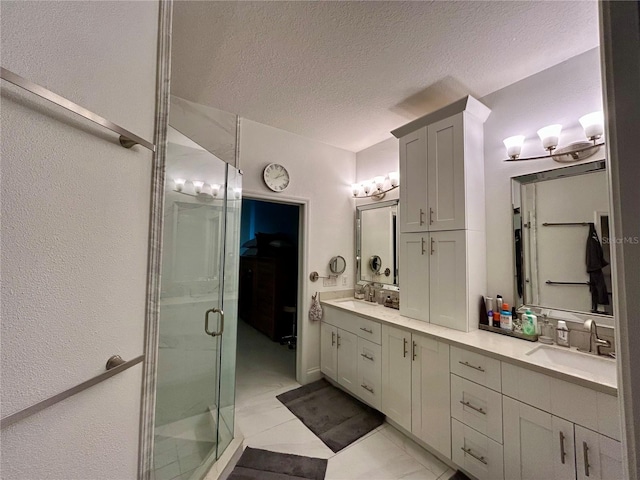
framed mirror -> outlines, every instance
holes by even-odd
[[[383,284],[385,288],[398,289],[398,239],[397,228],[398,200],[357,206],[356,211],[356,249],[357,283],[362,284],[373,282]]]
[[[609,199],[605,161],[601,160],[512,178],[512,195],[514,262],[514,297],[518,307],[523,305],[607,316],[613,316],[613,303],[610,262]]]

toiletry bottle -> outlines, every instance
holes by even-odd
[[[513,327],[512,324],[512,319],[511,312],[507,303],[502,304],[502,310],[500,316],[500,325],[502,329],[506,330],[511,331]]]
[[[528,308],[523,316],[523,320],[522,325],[523,333],[527,335],[532,335],[536,334],[537,330],[537,318]]]
[[[493,309],[494,299],[490,297],[486,297],[485,300],[485,306],[487,313],[487,318],[488,322],[486,323],[490,326],[493,326]]]
[[[569,329],[568,329],[565,321],[557,321],[557,329],[556,327],[557,335],[557,345],[562,346],[569,347]]]
[[[492,310],[495,312],[501,313],[502,308],[504,302],[502,296],[499,294],[497,294],[496,297],[496,302],[495,307],[497,307]]]
[[[522,333],[522,318],[518,315],[515,307],[512,307],[511,311],[512,323],[512,328],[515,333]]]
[[[500,328],[500,311],[494,311],[493,314],[493,327],[496,328]]]

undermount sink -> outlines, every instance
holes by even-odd
[[[546,366],[551,367],[556,367],[560,366],[575,370],[600,377],[611,378],[614,382],[616,378],[616,364],[615,360],[576,351],[543,345],[530,350],[526,355]]]
[[[339,305],[352,309],[356,310],[366,308],[376,307],[379,304],[372,302],[367,302],[363,300],[359,300],[348,298],[350,299],[338,300],[336,301]]]

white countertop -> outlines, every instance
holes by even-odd
[[[552,367],[528,355],[530,351],[542,345],[540,342],[531,342],[482,330],[476,330],[467,333],[431,324],[426,322],[405,317],[400,315],[399,311],[376,304],[353,299],[342,298],[331,300],[323,300],[321,304],[339,309],[386,324],[411,330],[457,346],[476,351],[485,355],[523,367],[533,370],[612,395],[617,395],[617,380],[616,375],[608,375],[604,373],[577,369],[565,365],[557,364]],[[615,363],[615,360],[602,357],[601,361]],[[582,355],[591,356],[591,354],[576,352],[576,355]],[[567,351],[565,347],[551,347]]]

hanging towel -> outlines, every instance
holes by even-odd
[[[602,268],[606,267],[608,263],[604,258],[604,253],[595,228],[594,224],[590,222],[589,231],[586,247],[586,269],[589,276],[589,285],[592,301],[592,311],[598,311],[598,305],[609,305],[609,298]]]
[[[323,315],[323,311],[318,298],[318,294],[316,291],[316,295],[312,295],[312,299],[309,311],[309,319],[312,321],[320,321]]]

